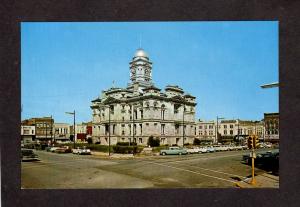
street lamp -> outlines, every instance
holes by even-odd
[[[218,128],[218,124],[219,120],[226,119],[222,117],[218,117],[217,115],[217,120],[216,133],[216,137],[215,142],[218,142],[218,132],[219,132]]]
[[[266,88],[270,88],[279,87],[279,82],[275,82],[273,83],[261,85],[261,88],[265,89]]]
[[[183,148],[184,146],[185,132],[184,118],[185,112],[186,111],[185,102],[183,105]],[[185,100],[184,99],[184,101],[185,101]]]
[[[279,87],[279,82],[273,82],[275,83],[265,84],[260,86],[262,89],[271,88]],[[263,130],[263,142],[265,142],[265,130]]]
[[[74,119],[74,123],[73,132],[73,136],[74,148],[75,150],[75,109],[74,112],[64,112],[67,114],[73,115]]]

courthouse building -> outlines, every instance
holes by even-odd
[[[156,87],[152,80],[152,63],[147,53],[142,49],[138,49],[129,64],[130,74],[130,82],[126,88],[118,88],[114,87],[102,92],[101,96],[92,101],[91,107],[93,120],[92,121],[93,128],[92,133],[93,142],[99,142],[104,145],[115,144],[118,142],[134,142],[140,145],[146,145],[150,135],[160,140],[160,145],[177,145],[181,146],[186,143],[192,144],[196,135],[195,114],[195,108],[196,106],[195,97],[187,93],[181,88],[175,85],[169,85],[165,87],[164,91]]]

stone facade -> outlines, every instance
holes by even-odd
[[[114,87],[102,92],[102,96],[92,101],[91,108],[93,112],[93,120],[92,137],[94,142],[99,142],[104,145],[115,144],[118,142],[134,142],[140,145],[146,145],[150,136],[160,139],[161,145],[177,145],[181,146],[185,143],[192,144],[196,134],[195,121],[195,105],[196,107],[195,97],[186,93],[180,87],[172,85],[166,86],[164,92],[157,88],[152,81],[152,63],[149,58],[147,53],[143,49],[138,49],[130,63],[130,82],[126,88],[116,88]],[[183,132],[183,125],[185,129]]]

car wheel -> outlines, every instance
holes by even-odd
[[[182,155],[181,151],[179,154],[180,155]]]
[[[167,154],[164,152],[161,154],[164,156]]]

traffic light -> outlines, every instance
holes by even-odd
[[[253,145],[256,150],[258,147],[258,143],[259,141],[257,136],[255,134],[253,137]]]
[[[251,136],[249,136],[247,142],[249,150],[250,149],[254,148],[253,147],[253,137]]]

